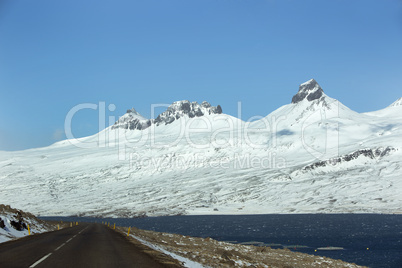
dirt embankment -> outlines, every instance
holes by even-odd
[[[210,238],[201,238],[191,237],[174,234],[164,233],[142,230],[135,228],[131,228],[130,234],[140,239],[164,249],[165,250],[199,263],[207,267],[351,267],[362,267],[362,266],[328,258],[296,252],[293,252],[288,249],[273,249],[269,247],[261,247],[249,245],[240,245],[217,241]],[[127,234],[128,228],[117,228],[118,231]]]

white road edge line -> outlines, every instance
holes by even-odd
[[[40,259],[41,260],[36,261],[35,263],[30,266],[29,267],[29,268],[33,268],[34,267],[43,261],[51,255],[53,253],[50,253],[48,254]]]

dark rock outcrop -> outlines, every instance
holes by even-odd
[[[358,158],[361,156],[363,156],[370,159],[380,158],[389,155],[390,152],[395,151],[395,148],[389,147],[385,147],[387,148],[368,149],[364,149],[358,150],[352,153],[335,158],[330,159],[323,161],[316,162],[307,166],[303,168],[304,171],[313,170],[317,168],[321,167],[330,166],[328,165],[334,166],[340,163],[345,162],[349,162]]]
[[[299,90],[297,94],[293,96],[292,101],[293,105],[294,104],[298,103],[306,99],[309,101],[311,101],[319,99],[323,96],[323,91],[319,84],[313,79],[312,79],[304,83],[299,86]]]
[[[211,106],[211,104],[205,101],[201,105],[196,102],[190,102],[187,100],[175,102],[167,108],[167,110],[159,115],[154,121],[155,125],[165,124],[165,125],[169,124],[178,119],[184,116],[188,116],[189,118],[200,117],[206,114],[222,114],[222,109],[219,104],[217,107]]]
[[[25,223],[23,222],[22,221],[22,220],[17,221],[11,220],[10,223],[12,227],[18,231],[22,231],[26,229],[27,229],[27,227]]]
[[[11,220],[10,223],[12,227],[18,231],[22,231],[28,229],[26,223],[25,223],[21,212],[19,211],[17,211],[16,215],[13,217],[17,220]]]

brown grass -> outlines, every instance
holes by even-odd
[[[142,230],[133,227],[129,234],[133,235],[176,254],[187,258],[209,267],[298,267],[362,267],[355,264],[347,263],[343,261],[297,252],[293,252],[288,249],[272,249],[269,247],[263,247],[248,245],[233,244],[219,241],[209,238],[199,238],[180,235]],[[118,228],[119,231],[126,234],[128,228]]]

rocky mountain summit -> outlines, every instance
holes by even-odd
[[[128,110],[127,110],[126,114],[119,118],[112,127],[112,129],[120,128],[133,130],[136,129],[141,130],[147,128],[152,124],[151,120],[147,119],[141,115],[133,108]]]
[[[222,114],[222,109],[220,105],[214,107],[209,103],[205,101],[200,104],[196,102],[192,102],[190,103],[187,99],[182,101],[178,101],[169,106],[167,110],[158,116],[154,121],[155,125],[165,124],[165,125],[169,124],[178,119],[184,116],[188,116],[190,118],[199,117],[208,114],[208,115],[213,114]]]
[[[299,86],[299,90],[297,94],[293,96],[292,100],[292,104],[295,104],[300,102],[306,99],[311,102],[311,101],[319,99],[324,95],[323,91],[320,85],[313,79],[310,80],[304,83]]]
[[[191,102],[187,100],[182,101],[178,101],[173,103],[168,107],[166,111],[158,115],[156,119],[148,119],[139,114],[134,108],[127,110],[127,113],[120,118],[115,123],[112,127],[112,129],[120,128],[134,130],[143,130],[149,127],[153,124],[157,126],[162,125],[166,125],[170,124],[174,121],[186,116],[190,118],[198,117],[206,115],[215,114],[222,114],[222,109],[220,105],[216,106],[212,106],[209,102],[204,101],[200,104],[197,102]]]

